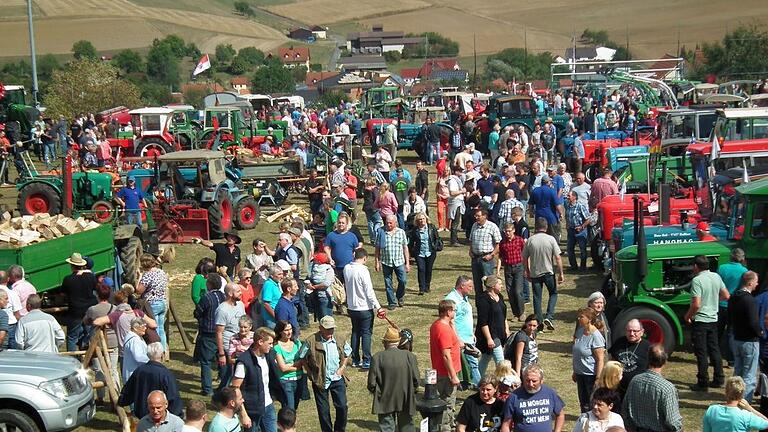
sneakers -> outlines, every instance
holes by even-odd
[[[403,298],[399,298],[397,301],[398,308],[399,307],[403,307],[404,305],[404,300]]]
[[[551,320],[547,318],[543,320],[543,323],[546,328],[551,331],[554,331],[555,329],[555,328]]]
[[[366,371],[370,369],[370,362],[363,361],[359,366],[361,370]]]

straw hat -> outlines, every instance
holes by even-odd
[[[75,252],[71,254],[70,258],[67,258],[65,261],[70,264],[74,266],[80,267],[84,267],[88,264],[87,263],[80,253]]]
[[[385,343],[391,343],[395,344],[400,342],[400,335],[398,331],[398,330],[393,327],[389,326],[391,327],[388,327],[384,336],[382,340]]]

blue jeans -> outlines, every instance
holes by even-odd
[[[161,341],[163,347],[167,349],[167,341],[165,332],[166,310],[167,305],[165,300],[150,303],[150,307],[155,317],[155,320],[157,324],[157,331]]]
[[[540,324],[545,319],[553,320],[557,299],[557,290],[556,281],[554,275],[549,273],[533,278],[531,278],[533,290],[533,300],[534,312],[536,315]],[[542,304],[543,287],[545,284],[549,295],[546,316],[543,315],[541,310]]]
[[[67,325],[67,329],[66,342],[67,351],[76,351],[80,348],[78,346],[83,340],[86,335],[86,330],[82,323],[83,322],[79,320],[77,320]]]
[[[497,366],[498,366],[500,362],[504,360],[503,345],[499,345],[493,349],[491,353],[482,353],[479,360],[479,364],[478,368],[481,376],[485,375],[488,365],[492,358]]]
[[[347,423],[348,409],[346,390],[346,384],[343,379],[331,382],[328,389],[321,388],[313,384],[312,386],[320,423],[321,432],[342,432],[346,430]],[[332,399],[336,415],[335,424],[331,421],[329,395]]]
[[[56,162],[56,156],[55,141],[47,141],[43,146],[43,158],[45,162],[46,168],[50,169],[51,167],[55,166]]]
[[[301,328],[307,328],[309,325],[309,309],[307,305],[306,294],[304,289],[300,289],[298,293],[293,297],[292,302],[296,308],[297,306],[298,312],[297,321]]]
[[[481,257],[471,257],[471,266],[472,276],[476,293],[483,292],[483,282],[482,277],[495,274],[495,260],[493,259],[486,261]],[[475,298],[477,301],[477,296]]]
[[[315,321],[319,321],[322,317],[327,316],[333,316],[333,306],[327,290],[325,291],[316,291],[311,294],[314,312]]]
[[[277,432],[277,415],[275,409],[274,404],[265,407],[265,412],[261,415],[255,415],[251,416],[252,424],[251,428],[247,431],[252,432]]]
[[[301,398],[301,390],[300,385],[303,380],[306,386],[306,375],[304,375],[296,380],[281,380],[280,383],[285,393],[287,401],[287,406],[295,411],[298,407]]]
[[[65,135],[60,135],[58,140],[61,153],[61,156],[66,156],[68,149],[68,143],[67,136]]]
[[[481,375],[479,369],[479,359],[475,357],[461,353],[467,363],[470,374],[470,383],[477,386],[481,378]]]
[[[224,378],[225,370],[222,366],[220,369],[216,363],[217,351],[216,335],[213,333],[199,333],[195,342],[195,347],[193,359],[200,364],[201,391],[206,395],[213,395],[212,378],[212,367],[216,366],[219,371],[219,379]]]
[[[506,290],[510,304],[512,313],[515,317],[519,317],[523,315],[525,310],[524,303],[523,287],[524,277],[524,271],[523,264],[515,264],[513,265],[504,265],[504,274]]]
[[[405,294],[405,290],[407,279],[407,275],[404,264],[397,267],[393,267],[382,265],[383,277],[384,275],[384,281],[388,304],[390,306],[396,305],[398,300],[402,300]],[[397,292],[395,293],[392,286],[392,277],[393,271],[396,275],[398,282]]]
[[[424,293],[429,292],[432,278],[434,263],[436,258],[437,252],[435,251],[428,257],[415,256],[417,267],[417,276],[419,287],[419,292]]]
[[[127,224],[134,224],[141,228],[142,226],[142,219],[141,210],[126,210],[125,212],[126,220]]]
[[[15,336],[17,327],[17,323],[15,324],[9,324],[7,334],[2,344],[0,344],[0,348],[7,349],[18,349],[15,340]]]
[[[383,226],[383,222],[380,212],[376,211],[369,215],[366,215],[367,219],[368,232],[371,242],[371,243],[375,243],[376,237],[378,232]]]
[[[586,269],[587,257],[587,233],[580,235],[576,232],[575,228],[567,228],[567,251],[569,263],[572,270],[580,269]],[[575,248],[578,243],[580,258],[580,265],[577,266],[575,251]]]
[[[426,163],[431,165],[440,159],[439,154],[439,150],[440,142],[431,142],[427,144],[427,146]]]
[[[371,357],[371,345],[373,326],[374,310],[364,310],[360,311],[348,310],[352,325],[351,340],[352,354],[351,356],[354,364],[360,364],[360,346],[362,340],[362,364],[370,365]]]
[[[735,340],[732,335],[730,339],[732,351],[734,355],[734,366],[733,375],[742,377],[745,383],[744,398],[751,403],[754,392],[757,385],[757,375],[759,360],[759,342],[748,342]]]

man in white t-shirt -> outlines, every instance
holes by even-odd
[[[252,424],[259,426],[261,431],[276,431],[277,415],[274,403],[275,399],[283,406],[287,406],[287,399],[280,383],[275,354],[272,348],[275,340],[275,333],[267,327],[261,327],[254,331],[252,348],[240,355],[237,359],[231,385],[242,390],[245,410],[241,410],[241,419],[244,429],[249,430]]]
[[[450,238],[451,246],[458,246],[458,230],[460,225],[461,217],[465,210],[464,197],[466,190],[464,187],[464,179],[463,168],[459,166],[452,167],[453,174],[449,178],[447,183],[449,195],[448,200],[448,218],[450,222]]]
[[[207,421],[207,408],[205,403],[199,400],[192,399],[187,402],[185,409],[185,423],[180,432],[202,432],[203,429]]]

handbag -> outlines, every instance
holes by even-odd
[[[434,237],[433,246],[436,252],[437,251],[442,251],[444,248],[444,243],[442,239],[433,227],[431,227]]]

